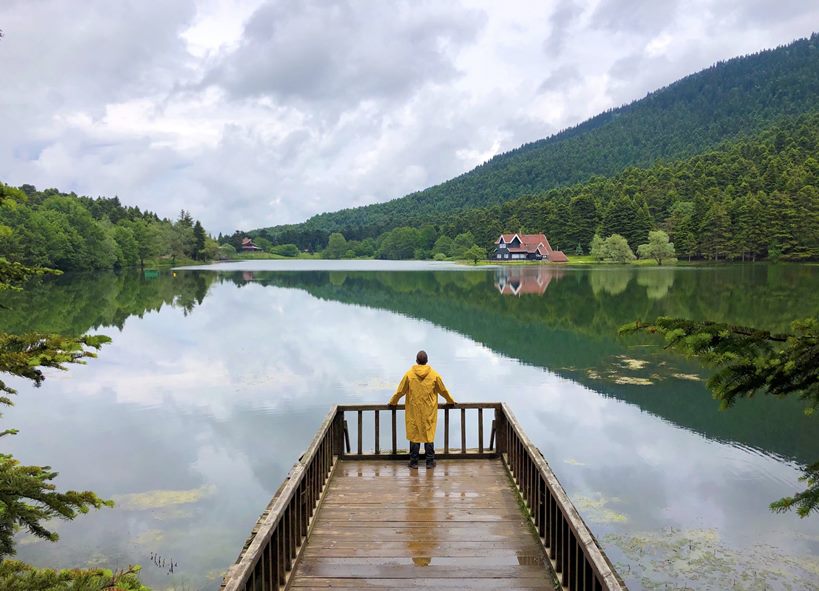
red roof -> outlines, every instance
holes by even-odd
[[[554,262],[568,262],[568,257],[561,251],[551,251],[548,256],[549,261]]]

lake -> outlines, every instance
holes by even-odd
[[[0,325],[6,331],[43,330],[67,334],[102,333],[113,338],[93,361],[65,372],[51,371],[40,389],[18,379],[16,405],[3,413],[4,427],[20,428],[20,435],[3,439],[4,449],[28,464],[47,464],[59,471],[58,487],[93,490],[118,506],[55,525],[61,541],[49,544],[22,533],[18,539],[18,558],[43,566],[143,564],[143,579],[157,589],[217,589],[222,571],[234,561],[253,524],[333,403],[386,402],[418,349],[425,349],[457,401],[508,401],[631,589],[819,589],[819,515],[807,519],[770,513],[769,502],[802,489],[800,466],[819,459],[819,417],[806,417],[799,402],[758,396],[722,413],[703,384],[709,373],[695,362],[664,352],[661,342],[646,335],[618,337],[617,327],[634,319],[651,320],[660,315],[717,320],[778,330],[819,310],[819,267],[795,265],[564,268],[546,267],[468,268],[450,264],[365,261],[252,261],[169,272],[68,275],[47,279],[23,293],[3,294]],[[178,564],[173,575],[150,559],[155,553]]]

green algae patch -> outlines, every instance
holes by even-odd
[[[624,385],[626,384],[631,385],[637,385],[644,386],[653,385],[655,382],[648,378],[632,376],[627,376],[614,374],[610,374],[609,377],[614,383]]]
[[[619,498],[606,498],[599,494],[592,497],[586,496],[573,497],[572,501],[575,506],[582,514],[585,520],[595,523],[624,523],[629,521],[628,517],[624,514],[612,509],[607,505],[620,502]]]
[[[216,488],[212,485],[206,485],[195,489],[183,490],[154,490],[115,496],[114,499],[118,508],[129,510],[145,510],[170,507],[181,505],[196,503],[214,493]]]
[[[165,539],[165,532],[157,529],[150,529],[141,533],[134,538],[135,543],[142,546],[153,546],[161,542]]]
[[[625,357],[626,356],[618,356],[617,359],[619,359],[618,364],[627,369],[633,371],[637,371],[643,369],[649,363],[647,360],[643,360]]]
[[[759,544],[744,548],[726,547],[715,529],[701,529],[681,530],[670,528],[663,531],[606,535],[603,539],[605,544],[617,547],[626,557],[627,561],[618,561],[617,570],[626,579],[635,578],[644,590],[693,589],[707,591],[760,591],[777,589],[815,591],[819,589],[819,558],[812,556],[789,556],[768,545]]]
[[[593,369],[589,369],[585,372],[589,379],[607,381],[622,385],[627,384],[644,386],[653,385],[655,382],[648,378],[642,377],[622,375],[614,371],[609,371],[603,374]]]
[[[671,377],[681,380],[692,381],[702,381],[702,379],[699,375],[695,374],[679,373],[671,373]]]

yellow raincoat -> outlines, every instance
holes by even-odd
[[[389,401],[389,405],[395,405],[406,394],[406,409],[405,414],[407,439],[412,442],[429,443],[434,442],[438,411],[438,394],[442,395],[450,405],[455,403],[445,386],[440,375],[428,365],[422,365],[416,364],[404,375],[395,393]]]

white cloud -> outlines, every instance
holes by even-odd
[[[819,21],[819,7],[803,2],[697,0],[684,6],[643,0],[531,2],[516,0],[500,4],[487,0],[459,3],[415,2],[283,2],[272,0],[184,0],[172,3],[127,3],[11,0],[0,5],[0,69],[4,82],[0,90],[0,180],[14,184],[30,183],[93,195],[118,195],[125,201],[170,217],[185,207],[214,232],[300,221],[315,213],[390,199],[458,175],[495,154],[548,135],[722,59],[788,42],[810,33],[809,24]]]

